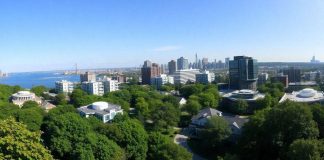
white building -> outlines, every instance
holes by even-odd
[[[105,93],[111,92],[119,90],[119,82],[116,80],[106,80],[108,81],[103,81],[104,90],[104,94]]]
[[[82,82],[81,87],[81,89],[88,93],[89,94],[93,95],[97,95],[102,96],[104,93],[104,87],[102,82],[95,82],[89,81],[91,82]]]
[[[264,84],[266,83],[266,82],[269,78],[269,74],[267,73],[262,73],[258,75],[258,84],[261,84],[259,85]]]
[[[211,72],[207,71],[205,71],[202,73],[196,74],[196,82],[206,84],[213,82],[215,79],[215,74]]]
[[[242,100],[244,100],[248,102],[252,102],[257,100],[259,99],[263,99],[265,96],[265,94],[260,93],[257,91],[249,90],[246,89],[242,90],[237,90],[226,92],[222,92],[221,90],[220,94],[221,94],[223,98],[226,98],[233,101]]]
[[[115,91],[119,90],[119,83],[115,80],[106,80],[108,81],[91,82],[83,82],[81,85],[82,90],[83,90],[89,94],[93,95],[97,95],[101,96],[105,94],[106,93]]]
[[[321,91],[317,91],[313,89],[309,88],[305,88],[305,89],[298,91],[294,91],[291,93],[285,93],[284,95],[279,102],[280,103],[285,102],[283,101],[289,100],[295,102],[311,103],[322,102],[324,101],[324,93]]]
[[[196,74],[199,74],[200,73],[198,69],[190,69],[186,70],[179,70],[175,72],[172,76],[174,77],[174,83],[177,84],[184,84],[188,82],[188,81],[192,82],[196,82]]]
[[[55,82],[55,88],[57,93],[72,93],[74,89],[74,83],[69,81],[63,80],[61,81],[59,81]]]
[[[90,116],[94,116],[100,120],[104,123],[106,123],[114,119],[114,117],[118,114],[123,114],[123,109],[120,108],[122,107],[118,105],[105,102],[95,102],[95,103],[85,106],[83,106],[77,109],[79,111],[80,115],[88,118]]]
[[[151,78],[151,85],[155,86],[158,89],[160,89],[162,85],[170,83],[168,84],[174,84],[174,77],[166,75],[167,74],[161,74],[160,76]]]
[[[84,82],[88,82],[92,81],[92,82],[96,81],[96,74],[91,72],[85,72],[85,73],[80,75],[80,79],[81,83]]]
[[[43,103],[42,102],[42,100],[33,93],[28,91],[18,91],[20,92],[13,94],[11,97],[11,101],[12,99],[13,104],[18,105],[20,107],[22,107],[25,102],[30,101],[34,101],[38,103],[39,104]]]

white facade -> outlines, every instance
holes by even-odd
[[[89,94],[93,95],[97,95],[102,96],[104,93],[104,86],[102,82],[82,82],[81,86],[82,90],[83,90]]]
[[[103,82],[104,88],[104,93],[112,92],[115,91],[119,90],[119,82],[116,80],[108,80]]]
[[[196,74],[196,82],[206,84],[213,82],[215,79],[215,74],[211,72],[207,71],[205,71],[202,73]]]
[[[291,93],[285,93],[284,95],[279,102],[280,103],[284,102],[284,101],[288,100],[296,102],[312,103],[316,102],[320,102],[324,101],[324,92],[320,91],[316,91],[316,90],[309,88],[305,88],[305,89],[298,91],[294,91]]]
[[[260,93],[257,91],[250,90],[246,89],[242,90],[237,90],[226,92],[220,92],[223,98],[228,98],[228,99],[233,101],[242,100],[246,100],[244,101],[251,102],[256,101],[256,100],[265,98],[265,94]]]
[[[88,93],[93,95],[97,95],[101,96],[105,94],[106,93],[115,91],[119,90],[119,83],[115,80],[106,80],[108,81],[92,82],[83,82],[81,86],[82,90],[83,90]]]
[[[104,102],[96,102],[89,105],[80,107],[77,109],[79,112],[81,116],[87,117],[94,116],[101,120],[104,123],[106,123],[114,119],[114,117],[118,114],[123,114],[123,109],[121,109],[121,106],[115,104]]]
[[[151,85],[155,86],[158,89],[160,89],[162,85],[170,83],[170,84],[174,84],[174,77],[166,75],[167,74],[161,74],[160,76],[151,78]]]
[[[196,74],[199,74],[200,73],[198,69],[191,69],[187,70],[179,70],[175,72],[172,76],[174,77],[174,83],[177,84],[184,84],[188,82],[188,81],[192,82],[196,82]]]
[[[172,76],[170,76],[166,74],[160,74],[162,75],[158,76],[162,78],[162,83],[164,84],[171,83],[169,84],[174,84],[174,77]]]
[[[38,103],[39,104],[43,103],[42,102],[40,98],[35,95],[36,94],[28,91],[18,91],[20,92],[13,94],[11,97],[11,101],[12,99],[13,104],[18,105],[20,107],[22,107],[25,102],[30,101],[34,101]]]
[[[72,93],[74,89],[74,83],[69,81],[63,80],[61,81],[57,81],[55,84],[56,92],[59,93]]]

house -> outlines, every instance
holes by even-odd
[[[123,109],[121,109],[121,106],[114,104],[106,102],[96,102],[89,105],[80,107],[77,109],[81,116],[87,117],[94,116],[100,120],[104,123],[106,123],[114,119],[114,117],[118,114],[123,114]]]
[[[232,132],[232,138],[234,139],[241,134],[241,130],[243,126],[247,121],[248,123],[248,119],[244,118],[241,117],[236,115],[232,115],[228,113],[224,113],[215,109],[211,108],[207,108],[203,109],[196,115],[191,119],[191,123],[189,126],[189,131],[190,131],[192,136],[197,136],[199,132],[199,130],[203,129],[206,125],[208,121],[211,117],[216,116],[222,117],[225,121],[227,121],[230,128]]]
[[[213,116],[222,116],[222,112],[215,109],[210,108],[206,108],[202,110],[196,115],[190,120],[192,120],[191,124],[197,126],[197,127],[201,127],[205,126],[209,118]]]
[[[181,98],[179,101],[179,105],[182,106],[186,104],[187,102],[188,101],[184,98]]]
[[[49,102],[50,101],[44,100],[43,100],[41,104],[41,108],[45,110],[47,112],[52,109],[56,107],[56,106]]]

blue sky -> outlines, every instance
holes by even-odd
[[[324,0],[273,0],[269,1],[259,0],[111,0],[0,0],[0,69],[9,72],[66,69],[72,69],[76,62],[80,68],[115,67],[124,67],[139,66],[146,59],[161,63],[165,63],[172,59],[184,56],[193,61],[196,51],[199,57],[206,57],[219,60],[236,55],[245,55],[252,56],[261,61],[309,61],[312,56],[316,55],[317,59],[324,61]]]

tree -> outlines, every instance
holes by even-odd
[[[136,102],[135,107],[138,111],[139,113],[145,116],[148,114],[149,110],[149,105],[145,100],[143,97],[140,97],[136,99]]]
[[[314,139],[318,137],[319,132],[309,107],[302,104],[290,102],[285,102],[280,105],[264,111],[258,113],[250,118],[249,122],[244,125],[243,132],[241,142],[240,141],[242,159],[287,159],[287,154],[286,154],[291,143],[297,139]],[[249,154],[244,154],[248,152]]]
[[[63,105],[67,104],[67,102],[65,94],[61,93],[60,93],[56,95],[54,100],[54,104],[59,105]]]
[[[49,90],[44,86],[35,86],[31,88],[31,92],[35,93],[37,96],[42,96],[43,93]]]
[[[31,131],[39,131],[43,121],[44,115],[44,111],[40,108],[28,108],[26,109],[22,109],[18,111],[16,117],[17,121],[22,122],[27,125],[27,128]]]
[[[240,99],[236,101],[230,105],[230,111],[236,114],[246,114],[248,111],[248,106],[249,106],[247,102],[244,100]]]
[[[125,149],[127,159],[143,160],[146,159],[146,154],[148,149],[147,142],[148,136],[143,126],[137,120],[133,119],[128,119],[114,123],[108,126],[101,126],[104,128],[99,128],[96,130],[100,130],[99,133],[103,134],[115,141],[118,145]]]
[[[221,145],[231,134],[231,130],[227,121],[225,121],[222,117],[216,116],[214,116],[209,119],[208,119],[207,123],[205,127],[199,134],[200,137],[202,137],[204,142],[203,142],[207,148],[215,148]]]
[[[255,108],[256,110],[265,108],[269,108],[273,106],[273,100],[271,96],[272,95],[267,94],[266,93],[265,98],[261,99],[259,99],[256,101],[257,105],[257,108]]]
[[[199,102],[195,100],[191,100],[184,106],[186,107],[184,107],[187,112],[191,115],[192,115],[192,116],[197,114],[202,107],[201,106]]]
[[[31,132],[25,128],[27,127],[21,123],[17,122],[12,118],[8,118],[10,119],[0,121],[0,158],[3,159],[35,159],[52,160],[53,158],[49,151],[41,145],[40,133],[38,132]]]
[[[77,155],[75,148],[76,148],[79,143],[86,143],[87,138],[86,137],[90,131],[90,127],[88,123],[77,114],[75,113],[64,113],[66,114],[55,115],[48,120],[45,124],[42,129],[45,133],[44,132],[43,139],[45,140],[45,144],[47,145],[57,159],[58,158],[69,159]]]
[[[5,104],[1,104],[0,107],[0,119],[3,119],[1,120],[5,119],[10,118],[8,117],[13,116],[21,109],[18,106],[10,103],[3,103]]]
[[[217,107],[218,103],[216,103],[216,100],[214,96],[212,95],[214,94],[208,93],[202,93],[200,94],[199,95],[199,99],[200,103],[204,108],[208,107],[215,108]]]
[[[39,106],[39,104],[37,102],[33,101],[27,101],[23,104],[22,108],[24,109],[33,108],[38,108]]]
[[[316,104],[318,105],[313,105],[312,108],[313,118],[316,123],[317,121],[317,123],[319,130],[320,134],[320,138],[324,138],[324,108],[323,106]]]
[[[291,144],[289,148],[288,155],[289,159],[294,160],[319,160],[323,158],[324,154],[324,146],[323,142],[317,140],[311,139],[313,140],[301,139],[297,139]]]
[[[92,135],[93,139],[91,144],[95,159],[98,160],[105,160],[110,159],[117,160],[121,160],[125,159],[125,155],[123,151],[116,143],[111,140],[110,140],[105,136],[98,134],[94,134]]]
[[[153,126],[154,124],[153,129],[156,131],[168,131],[169,128],[172,127],[176,126],[180,120],[180,111],[179,109],[174,107],[173,105],[169,103],[166,103],[162,106],[157,108],[152,114]]]
[[[94,95],[88,95],[87,93],[80,89],[74,89],[74,91],[72,93],[70,99],[71,97],[71,103],[76,107],[84,106],[92,103],[97,100],[99,100],[97,99],[99,98]]]
[[[148,151],[148,155],[147,159],[152,160],[190,160],[192,159],[192,155],[184,148],[174,143],[166,136],[158,132],[153,132],[149,134],[148,146],[149,150]]]
[[[186,85],[180,88],[180,94],[186,98],[189,98],[189,96],[195,94],[200,94],[198,93],[202,92],[203,88],[203,85],[201,84],[189,84],[191,85]]]

